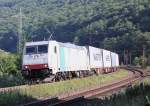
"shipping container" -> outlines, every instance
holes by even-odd
[[[110,68],[112,66],[111,61],[111,52],[107,50],[104,50],[103,48],[103,58],[104,68]]]
[[[119,56],[120,55],[116,54],[116,67],[119,67]]]
[[[89,70],[89,62],[88,58],[87,51],[86,47],[81,46],[77,46],[73,44],[67,43],[59,43],[59,62],[60,60],[59,65],[60,71],[74,71],[85,70]]]
[[[118,67],[119,65],[119,55],[117,53],[111,52],[112,62],[112,67]]]
[[[117,54],[113,52],[111,52],[111,57],[112,63],[112,67],[116,67],[117,65]]]
[[[89,58],[90,68],[103,68],[103,59],[102,56],[103,58],[102,53],[102,49],[97,48],[90,46],[86,47],[88,48],[88,52]]]

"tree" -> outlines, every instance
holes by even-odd
[[[19,69],[19,65],[17,64],[21,64],[18,62],[21,62],[17,60],[20,58],[15,55],[5,52],[0,52],[0,72],[2,73],[13,74],[17,74]]]

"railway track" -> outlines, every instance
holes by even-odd
[[[119,80],[113,83],[99,87],[95,88],[92,88],[86,91],[82,92],[78,92],[74,94],[70,95],[62,96],[58,96],[57,100],[55,97],[55,102],[51,102],[54,100],[52,99],[48,99],[35,102],[29,103],[21,106],[41,106],[39,105],[48,106],[64,106],[68,104],[71,104],[76,102],[80,102],[84,100],[85,98],[89,98],[93,97],[97,95],[102,95],[106,93],[111,92],[115,90],[120,89],[127,86],[131,85],[134,81],[141,80],[146,77],[149,76],[150,76],[150,73],[144,72],[143,70],[135,68],[129,67],[124,67],[124,69],[126,69],[132,72],[133,74],[134,75],[127,77],[129,78],[125,78],[121,80]]]
[[[124,87],[132,84],[132,82],[139,80],[141,80],[146,77],[149,76],[150,76],[150,73],[146,72],[145,72],[141,69],[134,67],[120,67],[127,70],[128,70],[133,73],[133,75],[128,77],[129,78],[125,78],[121,80],[116,81],[112,83],[101,86],[96,87],[86,90],[79,92],[74,93],[67,95],[61,95],[55,98],[45,98],[40,100],[25,104],[20,105],[23,106],[42,106],[40,105],[45,106],[61,106],[72,103],[81,101],[86,98],[90,98],[95,96],[98,95],[103,95],[109,92],[111,92],[115,90],[120,89]],[[28,86],[30,85],[24,85],[22,86],[11,87],[5,88],[1,88],[0,91],[1,92],[7,91],[11,91],[27,87]]]
[[[139,73],[141,77],[146,77],[150,76],[150,72],[145,71],[142,69],[138,67],[120,67],[122,68],[130,71],[134,73],[136,72],[137,73],[138,72]]]

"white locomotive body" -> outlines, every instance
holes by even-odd
[[[30,79],[33,78],[38,78],[43,79],[49,76],[55,75],[55,79],[59,79],[63,78],[63,79],[72,77],[85,76],[89,74],[93,71],[97,73],[102,73],[109,70],[113,67],[118,67],[119,63],[118,56],[117,58],[118,55],[109,51],[97,48],[91,46],[85,47],[87,46],[78,46],[73,44],[67,43],[62,43],[55,41],[41,41],[37,42],[26,42],[23,55],[23,59],[22,72],[25,77]]]
[[[48,69],[49,69],[48,60],[48,48],[49,42],[47,41],[42,41],[40,42],[29,42],[25,44],[25,46],[23,56],[23,61],[22,70],[23,70],[22,72],[25,77],[29,77],[27,76],[33,77],[37,75],[38,73],[39,77],[44,77],[45,75],[45,74],[49,74]],[[45,73],[44,75],[42,72],[43,71],[45,71]]]
[[[49,75],[64,74],[69,74],[66,72],[72,72],[70,73],[84,71],[90,70],[89,66],[89,62],[88,58],[87,51],[86,47],[82,46],[78,46],[73,44],[67,43],[62,43],[55,41],[42,41],[40,42],[27,42],[25,45],[25,47],[23,57],[23,65],[22,72],[25,77],[34,78],[41,77],[39,78],[44,78],[44,77]]]

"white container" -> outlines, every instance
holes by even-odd
[[[102,49],[97,48],[90,46],[87,47],[88,49],[89,60],[90,68],[103,68],[103,62],[102,53]]]
[[[59,65],[58,64],[60,71],[74,71],[85,70],[89,70],[89,64],[88,60],[87,51],[85,47],[81,46],[77,46],[73,44],[67,43],[59,43],[59,57],[58,55]]]
[[[119,56],[120,55],[116,54],[116,67],[119,67]]]
[[[111,66],[111,52],[107,50],[104,50],[103,48],[103,58],[104,68],[110,68]]]
[[[112,67],[118,67],[119,65],[119,57],[117,53],[111,52],[112,65]]]
[[[116,67],[116,63],[117,59],[116,61],[117,57],[116,59],[116,53],[112,52],[111,51],[111,55],[112,67]]]

